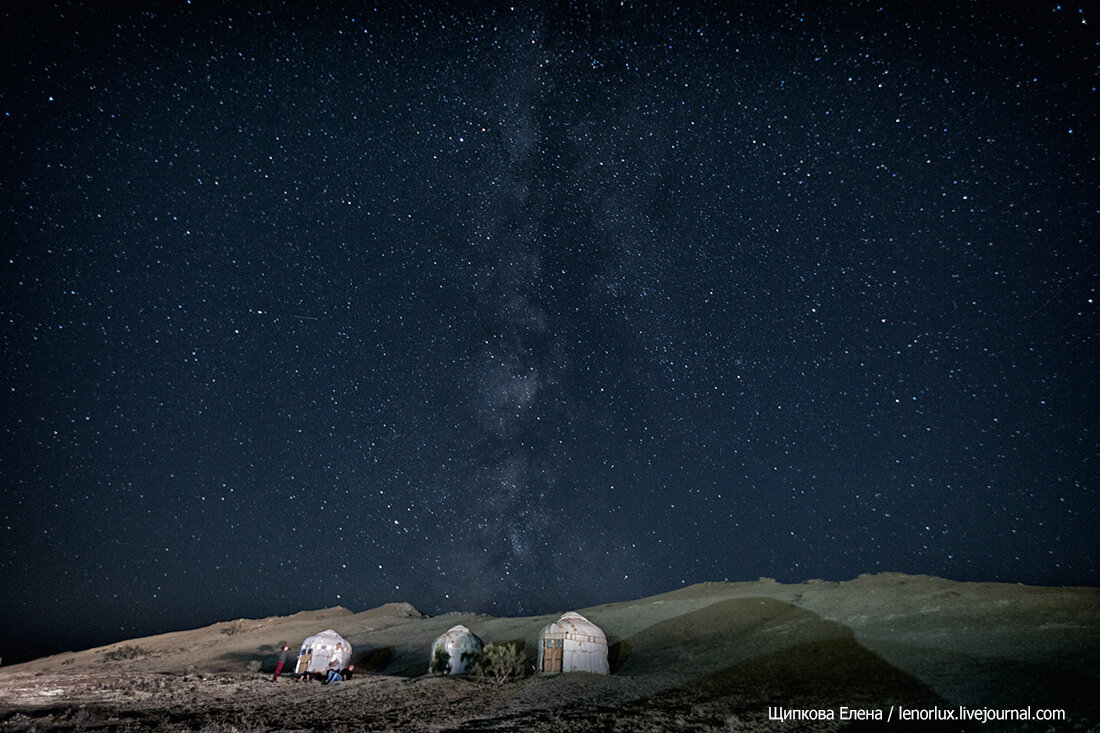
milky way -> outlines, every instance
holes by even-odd
[[[72,3],[0,11],[2,195],[4,432],[0,466],[0,656],[10,659],[232,618],[406,600],[426,612],[540,613],[641,596],[704,580],[843,578],[884,570],[1040,584],[1096,584],[1096,319],[1095,32],[1085,9],[1054,4],[1020,11],[989,3],[914,10],[841,5],[614,4],[464,11],[391,5],[264,10],[197,4],[142,10]]]

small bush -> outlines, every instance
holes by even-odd
[[[109,660],[130,660],[149,653],[141,647],[136,645],[125,645],[106,653],[105,658]]]
[[[248,671],[255,673],[257,673],[261,670],[262,664],[259,659],[252,659],[248,662],[247,667]]]
[[[473,661],[473,671],[476,676],[499,686],[514,678],[522,677],[524,673],[525,656],[517,644],[488,644]]]
[[[431,672],[437,674],[443,674],[448,672],[450,668],[450,654],[443,648],[438,648],[435,652],[431,664]]]

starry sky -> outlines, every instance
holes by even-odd
[[[1096,19],[1077,4],[989,2],[884,6],[872,3],[543,3],[456,8],[352,3],[8,3],[0,13],[0,238],[3,242],[0,469],[0,654],[7,661],[234,618],[407,601],[429,614],[462,609],[504,615],[543,613],[647,595],[706,580],[842,580],[880,570],[1049,585],[1100,583],[1097,503],[1097,52]]]

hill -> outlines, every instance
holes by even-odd
[[[653,597],[578,610],[607,632],[612,675],[571,674],[527,677],[499,688],[470,679],[426,675],[431,641],[454,624],[466,624],[487,642],[519,641],[533,662],[538,631],[560,614],[512,619],[457,613],[428,618],[407,604],[391,604],[360,613],[334,608],[261,619],[240,619],[0,668],[0,730],[293,730],[332,729],[426,731],[465,730],[831,730],[881,726],[881,722],[840,719],[855,710],[895,718],[904,707],[914,718],[960,716],[960,707],[980,715],[1010,715],[1005,711],[1065,710],[1066,720],[1053,722],[1055,729],[1087,730],[1100,724],[1097,671],[1100,660],[1100,589],[1035,587],[997,583],[961,583],[925,576],[878,574],[838,583],[818,581],[787,585],[769,581],[700,584]],[[272,685],[269,675],[281,642],[295,650],[304,638],[327,627],[336,630],[353,644],[360,675],[343,685],[296,684],[293,674]],[[1052,724],[1012,720],[984,726],[957,720],[914,722],[901,726],[920,729],[1047,730]]]

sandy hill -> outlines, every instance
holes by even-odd
[[[839,720],[841,707],[895,714],[899,706],[918,711],[1052,709],[1066,711],[1052,729],[1087,730],[1100,724],[1097,671],[1100,660],[1100,589],[1035,587],[994,583],[961,583],[925,576],[878,574],[840,583],[813,581],[789,586],[772,581],[700,584],[653,597],[578,610],[607,632],[612,676],[573,674],[528,677],[497,688],[476,680],[426,675],[431,641],[454,624],[465,624],[487,642],[520,641],[533,661],[539,629],[561,614],[510,619],[459,613],[427,618],[407,604],[391,604],[360,613],[334,608],[261,619],[241,619],[38,660],[0,670],[0,730],[84,728],[90,730],[306,730],[345,727],[356,730],[791,730],[874,729],[882,723]],[[351,642],[362,674],[344,685],[296,684],[291,675],[275,686],[268,675],[283,641],[295,650],[305,637],[331,627]],[[777,710],[812,710],[832,711],[832,720],[770,720]],[[1015,721],[982,726],[983,730],[1049,730],[1053,724]],[[977,730],[977,724],[939,722],[916,725],[926,729]]]

